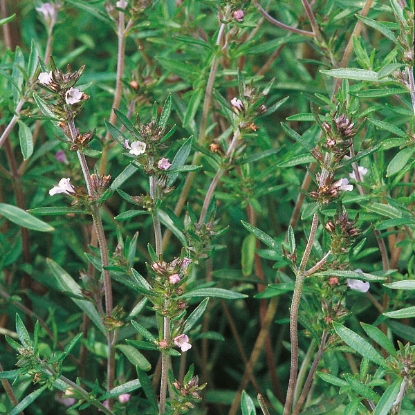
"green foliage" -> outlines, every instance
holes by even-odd
[[[414,412],[415,332],[410,323],[415,316],[414,219],[413,208],[415,83],[414,79],[414,1],[373,2],[342,1],[256,2],[241,0],[92,1],[69,0],[46,3],[9,2],[0,21],[4,34],[0,64],[0,299],[2,305],[0,359],[4,391],[0,395],[0,413],[62,413],[71,405],[67,413],[146,414],[272,414],[409,414]]]

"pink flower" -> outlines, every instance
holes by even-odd
[[[38,77],[38,82],[43,85],[49,85],[53,80],[52,75],[52,71],[48,72],[41,72]]]
[[[56,21],[57,15],[57,9],[58,7],[53,5],[52,3],[45,3],[40,7],[36,7],[36,11],[37,11],[44,16],[43,17],[46,23],[50,25],[54,25]]]
[[[353,189],[353,185],[350,185],[348,179],[344,178],[340,179],[336,182],[333,185],[333,187],[343,191],[352,191]]]
[[[121,0],[116,2],[116,7],[125,9],[126,8],[128,4],[126,0]]]
[[[69,162],[64,151],[63,150],[59,150],[55,155],[56,160],[61,163],[68,164]]]
[[[244,12],[241,10],[237,10],[233,12],[233,16],[238,22],[242,22],[244,17]]]
[[[127,393],[125,393],[118,396],[118,398],[119,402],[122,403],[127,403],[130,399],[131,395]]]
[[[191,348],[193,346],[189,343],[189,339],[187,335],[183,334],[176,336],[173,340],[174,344],[181,349],[182,352],[185,352]]]
[[[355,279],[347,279],[347,283],[348,287],[352,289],[352,290],[359,291],[364,293],[368,291],[370,288],[370,283],[366,281],[363,281]]]
[[[125,148],[128,149],[130,154],[137,156],[145,153],[146,149],[146,143],[140,141],[136,141],[134,142],[130,145],[128,140],[127,139],[124,143]]]
[[[181,268],[184,270],[187,270],[188,266],[191,264],[192,260],[190,258],[184,257],[181,264]]]
[[[240,112],[244,110],[244,105],[242,101],[238,98],[234,97],[231,101],[231,104],[235,112],[239,113]]]
[[[178,274],[174,274],[169,276],[169,282],[172,284],[178,284],[176,283],[180,282],[180,276]]]
[[[171,166],[171,164],[168,159],[163,157],[159,160],[157,165],[160,170],[168,170]]]
[[[368,169],[362,166],[358,166],[358,172],[360,176],[360,178],[363,182],[364,176],[368,173]],[[356,176],[354,171],[348,175],[350,176],[349,177],[354,180],[356,180]]]
[[[63,193],[64,194],[76,193],[74,188],[70,183],[70,178],[63,178],[59,181],[58,185],[54,186],[49,192],[50,196]]]
[[[65,100],[68,105],[73,105],[80,102],[82,100],[83,96],[83,94],[79,89],[75,88],[70,88],[65,94]]]

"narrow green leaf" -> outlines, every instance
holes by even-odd
[[[242,392],[241,401],[241,405],[242,415],[255,415],[256,411],[254,403],[251,397],[243,390]]]
[[[240,164],[253,163],[258,161],[264,158],[268,157],[277,153],[281,150],[281,148],[277,148],[275,149],[271,149],[264,151],[260,153],[254,154],[245,158],[241,158],[237,160],[236,164]]]
[[[12,77],[14,82],[13,87],[13,99],[16,105],[19,101],[22,94],[22,88],[24,80],[24,75],[23,77],[22,69],[25,67],[24,56],[19,46],[17,46],[14,53],[15,53],[13,66],[12,73]]]
[[[48,224],[35,217],[26,211],[15,206],[2,203],[0,203],[0,214],[12,222],[22,227],[33,230],[43,232],[49,232],[54,231],[54,228]]]
[[[383,315],[389,318],[410,318],[415,317],[415,306],[411,307],[410,307],[394,311],[388,312],[383,313]]]
[[[189,155],[192,147],[192,143],[193,137],[189,137],[183,144],[179,149],[173,159],[170,169],[173,171],[173,170],[178,168],[184,166]],[[174,173],[176,174],[169,174],[168,179],[166,186],[169,187],[173,184],[176,179],[178,175],[178,173]]]
[[[48,105],[46,101],[38,95],[37,94],[33,94],[33,97],[37,105],[41,111],[44,115],[52,120],[57,120],[57,118],[53,111],[52,110]]]
[[[394,33],[385,25],[381,22],[371,19],[367,17],[363,16],[357,14],[356,17],[368,26],[373,28],[379,31],[380,32],[394,43],[397,44],[397,39]]]
[[[74,6],[87,12],[93,16],[104,22],[112,27],[113,23],[113,21],[109,18],[108,13],[104,12],[104,10],[101,10],[98,6],[94,4],[90,4],[87,2],[79,0],[66,0],[67,2],[68,3]]]
[[[204,49],[212,51],[213,50],[211,46],[207,43],[206,42],[195,38],[190,36],[174,36],[174,40],[175,39],[184,43],[193,44],[191,45],[200,46],[204,48]]]
[[[205,298],[196,308],[189,316],[186,320],[183,326],[183,333],[188,333],[191,329],[203,315],[206,309],[209,299],[210,298]]]
[[[302,136],[285,124],[281,122],[281,125],[284,131],[292,138],[300,144],[309,151],[313,150],[314,144],[310,142],[303,138],[303,136]]]
[[[149,341],[152,342],[156,342],[156,337],[152,335],[149,331],[142,326],[140,324],[133,320],[131,320],[131,323],[136,330],[145,338]]]
[[[389,131],[390,132],[399,137],[409,139],[408,134],[403,131],[403,130],[399,128],[394,125],[387,122],[373,119],[369,118],[368,120],[377,127],[383,130]]]
[[[149,361],[134,347],[130,345],[117,345],[116,348],[120,350],[134,366],[136,366],[142,370],[147,371],[151,370],[151,365]]]
[[[393,384],[388,387],[380,399],[373,414],[374,415],[388,415],[390,410],[391,409],[400,390],[401,385],[404,379],[398,378]]]
[[[16,14],[14,14],[10,16],[2,19],[0,19],[0,26],[1,26],[10,22],[16,17]]]
[[[151,405],[152,408],[155,414],[160,412],[159,411],[157,399],[156,393],[152,384],[152,382],[150,378],[144,371],[137,368],[137,376],[146,397]]]
[[[233,300],[240,299],[248,297],[247,295],[232,291],[220,288],[200,288],[186,293],[181,296],[183,298],[205,297],[209,297],[227,299]]]
[[[102,398],[103,399],[110,399],[115,398],[123,394],[132,392],[140,388],[141,386],[140,381],[137,379],[130,381],[116,387],[115,387],[105,394]]]
[[[373,326],[362,322],[360,324],[365,331],[367,335],[371,338],[392,356],[396,356],[396,352],[394,347],[392,343],[383,332],[376,327]]]
[[[35,75],[39,62],[39,56],[38,51],[36,47],[34,39],[32,39],[31,42],[31,47],[28,64],[28,75],[31,79]]]
[[[256,237],[252,234],[248,234],[243,240],[242,245],[241,260],[242,274],[246,277],[251,275],[253,270],[254,261],[256,249]]]
[[[364,357],[368,359],[377,364],[383,368],[388,368],[388,365],[384,358],[364,339],[360,336],[349,329],[336,322],[333,322],[333,326],[336,332],[343,341],[349,346]]]
[[[45,385],[31,393],[16,405],[8,415],[18,415],[31,404],[39,397],[48,386],[49,385]]]
[[[129,210],[127,211],[122,213],[113,218],[118,221],[125,221],[135,217],[139,215],[144,215],[149,214],[149,212],[145,210]]]
[[[187,240],[181,229],[183,229],[183,225],[182,223],[178,223],[178,221],[173,220],[171,215],[170,215],[166,212],[160,209],[159,209],[157,213],[161,223],[169,229],[177,238],[180,242],[183,247],[187,248],[188,244],[187,245]],[[175,213],[171,212],[170,213],[174,215],[174,214]]]
[[[415,220],[412,219],[408,217],[404,217],[402,218],[394,219],[390,219],[383,221],[375,226],[377,230],[383,230],[395,227],[400,227],[404,225],[411,226],[415,225]]]
[[[391,283],[384,283],[383,285],[391,289],[411,290],[415,290],[415,280],[401,280],[403,281],[398,281]]]
[[[33,349],[34,345],[34,344],[22,320],[19,315],[19,314],[16,313],[16,330],[18,337],[20,341],[24,347],[29,349]]]
[[[337,377],[330,374],[321,372],[317,372],[318,376],[326,382],[332,384],[336,386],[343,387],[348,385],[349,384],[345,381]]]
[[[64,355],[67,356],[71,351],[78,341],[83,337],[83,333],[80,333],[74,337],[66,346],[64,350]]]
[[[44,207],[36,208],[28,210],[28,212],[34,215],[45,216],[67,215],[80,214],[88,214],[92,213],[85,209],[86,210],[79,210],[79,208],[71,207],[62,207],[58,206],[56,207]]]
[[[144,289],[149,291],[153,290],[151,286],[143,276],[137,271],[133,268],[131,268],[131,271],[134,278],[138,285],[139,285]]]
[[[363,206],[367,210],[371,212],[374,212],[383,216],[386,216],[393,219],[402,217],[402,211],[390,205],[376,202],[375,202],[371,204],[367,204]]]
[[[353,279],[357,279],[372,282],[383,281],[387,278],[384,276],[380,276],[372,274],[362,272],[342,270],[330,270],[328,271],[317,272],[313,275],[326,276],[335,276]]]
[[[396,71],[401,69],[402,65],[403,66],[405,65],[402,63],[388,63],[380,69],[378,73],[379,79],[384,78]],[[402,92],[404,91],[403,89]]]
[[[127,139],[127,137],[116,127],[107,121],[105,119],[105,124],[107,129],[113,138],[119,142],[123,147],[124,145],[124,144]]]
[[[139,169],[134,165],[133,164],[129,164],[113,181],[110,187],[111,190],[116,190],[126,181]]]
[[[345,374],[344,376],[347,382],[353,390],[360,394],[363,397],[371,400],[375,402],[376,403],[379,399],[379,395],[377,394],[369,387],[353,377],[353,376],[349,374]]]
[[[198,108],[200,108],[200,103],[205,93],[205,92],[204,88],[200,88],[193,92],[193,93],[191,97],[184,117],[183,122],[183,127],[185,128],[189,126],[190,124],[194,119],[196,115]]]
[[[293,254],[295,253],[296,247],[295,237],[293,229],[290,224],[288,231],[288,241],[290,249],[290,253]]]
[[[354,92],[351,93],[351,95],[361,98],[377,98],[382,97],[399,94],[407,93],[408,91],[402,88],[387,88],[383,89],[372,89]]]
[[[415,147],[411,146],[403,149],[396,154],[390,162],[387,168],[387,177],[390,177],[401,171],[406,166],[408,162],[412,157],[415,152]]]
[[[343,415],[358,415],[359,413],[359,407],[361,404],[360,399],[358,398],[353,398],[350,403],[346,406],[344,410]]]
[[[4,371],[0,372],[0,379],[5,379],[12,380],[16,379],[21,375],[23,374],[24,370],[23,368],[19,368],[21,369],[17,369],[8,371]]]
[[[79,297],[83,297],[82,293],[81,288],[69,274],[55,262],[47,257],[47,263],[51,271],[53,276],[57,282],[61,286],[63,291],[65,291],[74,295],[71,299],[81,310],[85,312],[90,319],[91,319],[105,336],[107,332],[102,322],[102,320],[98,312],[94,306],[90,301],[84,300],[79,299]]]
[[[273,238],[264,232],[252,225],[244,221],[241,221],[242,225],[251,233],[258,239],[270,248],[276,251],[276,252],[280,252],[281,250],[280,246],[277,243]]]
[[[342,79],[348,79],[362,81],[374,82],[378,81],[378,76],[377,72],[372,71],[358,68],[341,68],[337,69],[325,70],[320,70],[320,72],[326,75]]]
[[[286,160],[282,161],[277,164],[277,167],[284,168],[292,167],[295,166],[303,164],[308,164],[315,161],[315,158],[310,154],[306,153],[304,154],[296,155],[288,157]]]
[[[171,94],[169,94],[165,101],[164,105],[163,106],[159,121],[159,126],[164,129],[166,127],[168,119],[169,119],[171,111],[172,103]]]

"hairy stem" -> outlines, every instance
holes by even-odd
[[[299,268],[296,273],[296,278],[294,291],[290,311],[290,331],[291,353],[291,360],[290,375],[284,410],[283,415],[288,415],[290,414],[294,396],[294,392],[297,379],[298,363],[298,319],[299,307],[301,299],[303,285],[305,277],[305,270],[309,258],[316,234],[318,223],[318,217],[316,213],[313,216],[312,224],[309,237]]]

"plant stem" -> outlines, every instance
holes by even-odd
[[[231,142],[225,156],[225,159],[228,159],[227,164],[221,167],[216,173],[209,187],[205,197],[200,216],[198,224],[200,227],[204,223],[209,206],[213,197],[214,192],[218,184],[220,179],[227,169],[232,163],[232,157],[235,149],[240,138],[240,132],[238,128],[235,131]]]
[[[18,403],[18,401],[15,395],[12,387],[7,379],[1,379],[1,383],[10,401],[14,407],[16,407]],[[0,373],[4,371],[2,364],[0,362]],[[22,415],[23,413],[24,412],[19,413]]]
[[[316,370],[319,362],[323,354],[328,335],[328,331],[324,331],[321,340],[319,349],[311,367],[309,372],[301,394],[295,407],[292,415],[298,415],[310,389],[313,377]]]
[[[204,142],[209,113],[211,106],[214,82],[215,81],[219,62],[219,55],[220,47],[225,30],[226,24],[222,22],[219,28],[218,36],[215,44],[218,48],[213,57],[210,71],[206,87],[199,132],[198,143],[201,144]],[[186,202],[189,193],[193,183],[196,173],[191,171],[187,176],[182,190],[179,199],[176,204],[174,212],[176,216],[180,215]],[[166,230],[163,239],[163,248],[166,247],[171,236],[171,230]],[[202,153],[196,152],[193,157],[192,165],[198,165],[202,157]]]
[[[309,237],[299,268],[296,273],[296,278],[294,291],[290,311],[290,331],[291,353],[291,362],[290,375],[283,415],[288,415],[290,414],[294,396],[294,392],[297,380],[298,362],[298,319],[299,307],[301,299],[303,285],[305,277],[305,269],[309,258],[316,234],[318,223],[318,217],[316,213],[313,216],[312,224]]]

